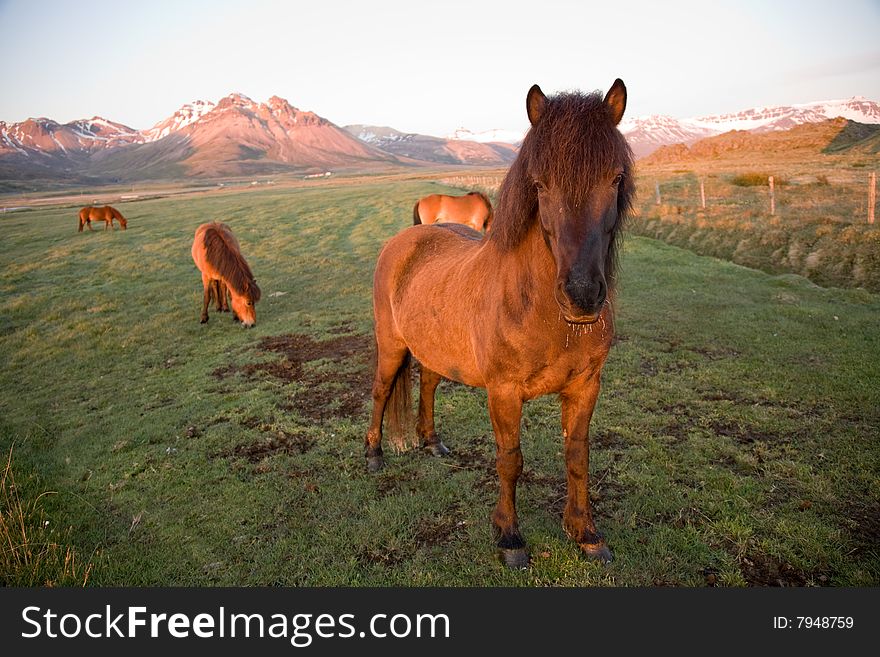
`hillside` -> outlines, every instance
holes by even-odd
[[[809,123],[795,126],[787,130],[768,132],[754,132],[736,130],[699,140],[689,146],[681,143],[658,148],[654,153],[640,160],[643,166],[725,160],[738,160],[770,156],[777,160],[802,159],[806,157],[819,157],[824,154],[845,155],[849,153],[877,153],[880,140],[880,125],[866,125],[842,118],[838,118],[816,123]]]
[[[863,124],[880,124],[880,103],[857,96],[848,99],[820,101],[801,104],[749,108],[735,112],[681,119],[657,115],[624,119],[620,126],[636,156],[645,157],[661,147],[681,143],[688,145],[705,138],[733,131],[763,132],[784,131],[800,125],[818,123],[839,117]]]

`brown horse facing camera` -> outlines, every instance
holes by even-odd
[[[81,209],[79,213],[79,225],[78,232],[82,232],[84,227],[87,226],[89,230],[92,230],[91,221],[105,221],[105,230],[109,227],[113,227],[112,221],[116,219],[124,231],[127,227],[127,221],[119,211],[110,206],[96,207],[88,206]]]
[[[493,215],[492,201],[482,192],[473,191],[463,196],[455,196],[439,194],[432,194],[424,197],[415,204],[413,211],[413,224],[455,223],[466,225],[477,231],[489,230]]]
[[[239,243],[227,225],[219,222],[201,224],[196,231],[191,251],[194,262],[201,272],[204,296],[200,322],[205,324],[208,320],[208,307],[213,297],[216,302],[216,311],[226,313],[229,309],[227,302],[227,289],[231,299],[234,321],[240,321],[243,326],[252,327],[256,322],[255,305],[260,299],[261,292],[247,263],[241,254]]]
[[[436,456],[449,453],[433,428],[434,393],[441,377],[487,389],[489,412],[496,442],[496,467],[501,486],[492,519],[498,547],[506,565],[519,569],[528,565],[526,545],[519,530],[515,503],[516,483],[524,467],[520,444],[522,406],[525,401],[550,393],[560,394],[567,480],[567,498],[562,527],[588,557],[610,562],[613,555],[593,522],[589,494],[589,426],[600,389],[601,372],[612,341],[614,286],[619,234],[634,194],[632,152],[616,127],[625,112],[626,88],[617,79],[606,95],[567,93],[547,98],[536,84],[528,92],[526,105],[531,127],[500,189],[493,229],[486,236],[454,224],[410,227],[389,240],[379,255],[374,278],[373,300],[377,363],[372,391],[373,411],[364,446],[369,471],[383,467],[382,420],[387,408],[389,435],[404,447],[402,423],[407,419],[410,356],[421,363],[419,412],[415,430],[424,447]]]

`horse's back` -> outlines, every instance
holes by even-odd
[[[209,230],[215,230],[222,231],[224,228],[229,229],[224,224],[217,222],[207,222],[198,226],[195,233],[191,250],[192,258],[199,269],[203,272],[207,273],[206,269],[207,265],[207,234]]]
[[[196,230],[191,251],[193,259],[200,270],[206,273],[215,268],[211,261],[210,251],[221,249],[234,253],[237,257],[241,257],[240,246],[237,239],[228,225],[215,221],[201,224]]]

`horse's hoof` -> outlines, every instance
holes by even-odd
[[[369,473],[375,473],[381,470],[384,465],[384,458],[380,455],[378,456],[369,456],[366,458],[367,462],[367,469]]]
[[[202,324],[204,324],[208,322],[208,318],[206,317],[202,318],[200,320],[201,325]]]
[[[448,455],[450,451],[442,442],[438,440],[437,442],[424,445],[424,449],[432,455],[436,457],[443,457]]]
[[[529,568],[529,557],[526,548],[498,548],[498,552],[502,562],[505,566],[511,569],[521,570]]]
[[[602,541],[597,543],[579,543],[579,546],[588,560],[607,564],[613,562],[613,555],[605,542]]]

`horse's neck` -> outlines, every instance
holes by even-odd
[[[545,240],[537,218],[521,242],[511,249],[502,249],[492,242],[487,242],[484,249],[481,275],[486,284],[496,288],[501,298],[514,299],[529,298],[531,312],[555,312],[556,308],[554,289],[556,282],[556,265],[549,247]]]

